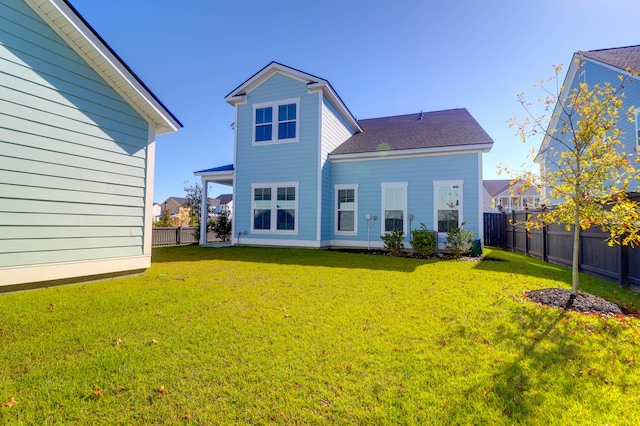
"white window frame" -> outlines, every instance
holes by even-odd
[[[253,104],[252,117],[252,146],[259,146],[279,144],[299,142],[300,118],[300,97],[271,102],[257,103]],[[296,138],[279,139],[278,136],[279,113],[278,109],[280,105],[296,104]],[[272,107],[272,119],[271,123],[272,129],[272,139],[264,141],[256,141],[256,111],[257,109]],[[286,120],[283,122],[289,122],[292,120]],[[260,123],[264,125],[269,123]]]
[[[251,191],[250,228],[252,234],[268,234],[272,235],[276,234],[291,235],[298,235],[299,217],[299,201],[300,197],[299,186],[299,182],[270,182],[268,183],[251,183]],[[277,214],[278,208],[277,201],[277,190],[284,187],[294,187],[296,196],[295,203],[294,226],[294,230],[277,230]],[[271,216],[270,229],[266,230],[260,229],[254,229],[254,199],[255,189],[260,188],[271,188]]]
[[[433,182],[433,204],[434,212],[433,210],[434,217],[433,224],[434,228],[432,229],[438,230],[438,188],[442,186],[459,186],[459,200],[457,208],[458,212],[458,226],[459,228],[464,221],[463,213],[464,209],[463,208],[464,192],[463,190],[464,180],[438,180]],[[446,236],[448,232],[438,232],[438,236]]]
[[[334,187],[334,194],[335,206],[334,210],[335,214],[334,227],[334,233],[337,235],[358,235],[358,184],[335,184]],[[354,190],[354,206],[353,210],[354,214],[354,231],[342,231],[338,229],[339,223],[339,213],[340,209],[339,198],[339,190]],[[348,208],[343,210],[349,210]]]
[[[385,214],[386,208],[385,210],[386,201],[385,190],[392,188],[402,188],[404,192],[403,211],[403,230],[405,237],[407,234],[408,217],[407,213],[408,209],[407,207],[408,191],[408,182],[381,182],[381,213],[380,217],[381,229],[381,236],[390,233],[385,230],[386,226]]]
[[[639,152],[640,144],[640,127],[638,123],[639,114],[637,113],[636,112],[634,121],[635,125],[635,133],[636,137],[635,144],[635,150],[634,155],[638,156]]]

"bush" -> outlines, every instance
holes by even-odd
[[[461,228],[453,228],[448,231],[445,246],[446,249],[450,250],[455,258],[460,258],[463,254],[467,254],[471,250],[474,234],[469,230],[462,228],[467,222],[463,222]]]
[[[393,256],[399,256],[401,253],[404,246],[403,242],[404,236],[404,232],[401,230],[395,230],[381,236],[382,241],[383,239],[385,249]]]
[[[411,245],[414,250],[424,258],[426,258],[432,255],[436,252],[437,246],[437,235],[435,231],[429,231],[425,225],[421,222],[421,227],[417,229],[411,230],[412,240]]]
[[[211,228],[217,238],[221,239],[223,241],[228,241],[232,230],[232,222],[229,218],[228,212],[224,211],[217,216],[213,223]]]

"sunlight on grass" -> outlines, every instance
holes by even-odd
[[[0,424],[77,423],[160,424],[525,424],[639,424],[640,412],[628,409],[640,404],[638,364],[640,320],[632,318],[600,318],[539,306],[523,299],[526,290],[560,286],[568,288],[570,271],[510,252],[492,251],[486,254],[505,261],[429,261],[312,250],[244,248],[206,249],[191,246],[154,249],[152,269],[140,276],[0,295]],[[613,284],[584,276],[582,289],[636,309],[640,306],[640,297]]]

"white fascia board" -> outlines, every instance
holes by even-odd
[[[332,162],[363,160],[381,160],[393,158],[407,158],[423,156],[437,155],[458,154],[475,153],[480,152],[485,153],[491,151],[491,146],[486,147],[486,144],[478,144],[476,145],[468,145],[456,147],[444,147],[388,151],[342,154],[330,154],[329,157]]]
[[[157,134],[173,133],[182,127],[166,109],[154,97],[81,19],[63,0],[24,0],[28,5],[60,36],[66,41],[73,50],[77,53],[115,90],[141,115],[148,118],[155,125]]]
[[[246,102],[246,95],[256,88],[264,81],[277,73],[279,73],[298,80],[306,84],[317,81],[327,83],[326,81],[278,63],[272,62],[247,80],[235,89],[225,97],[225,100],[232,105],[242,100],[242,101]]]
[[[194,172],[194,176],[198,176],[208,178],[215,178],[234,179],[235,175],[235,171],[230,172],[228,171],[217,171],[215,172]]]
[[[361,132],[363,131],[356,119],[353,116],[334,90],[328,82],[323,80],[323,81],[314,83],[308,85],[308,89],[310,93],[316,91],[322,91],[323,93],[342,115],[353,128],[357,132]]]

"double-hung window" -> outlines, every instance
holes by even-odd
[[[407,192],[408,182],[395,182],[393,183],[381,183],[382,193],[382,212],[381,216],[384,220],[383,225],[383,232],[402,231],[406,234],[407,202]]]
[[[298,182],[291,183],[279,183],[257,184],[252,184],[252,195],[253,199],[252,212],[252,232],[264,233],[268,232],[277,233],[297,233],[298,192]]]
[[[463,180],[457,180],[455,181],[434,181],[434,207],[435,209],[434,216],[436,220],[435,226],[438,232],[445,233],[452,229],[460,227],[462,222],[462,198]]]
[[[299,108],[300,102],[299,98],[294,98],[276,102],[254,104],[253,109],[254,110],[253,123],[254,130],[253,135],[253,145],[259,145],[277,143],[297,142],[299,139]]]
[[[336,205],[336,211],[335,232],[338,234],[357,234],[357,193],[358,185],[344,185],[335,185]]]

